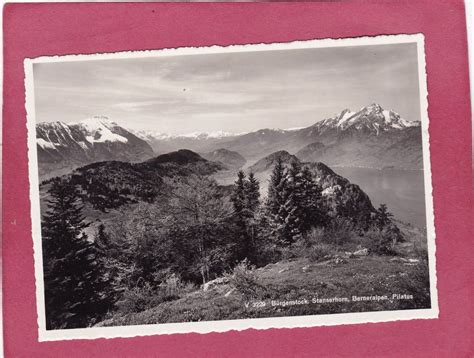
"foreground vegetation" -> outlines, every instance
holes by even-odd
[[[240,264],[230,273],[210,283],[206,291],[199,287],[190,288],[171,281],[163,285],[163,292],[169,293],[159,297],[144,288],[127,297],[118,311],[111,313],[97,326],[113,326],[221,320],[289,316],[427,308],[430,307],[429,278],[426,258],[418,248],[416,243],[405,243],[399,250],[410,252],[409,256],[399,256],[389,257],[376,255],[360,256],[352,256],[340,251],[325,251],[325,255],[316,260],[313,252],[306,257],[288,259],[260,268],[251,267],[246,261]],[[361,297],[371,297],[375,295],[381,297],[386,296],[387,300],[353,301],[352,296]],[[349,300],[341,302],[327,302],[335,298]]]
[[[324,177],[297,162],[286,165],[279,159],[273,168],[267,198],[260,198],[259,182],[251,172],[248,176],[240,171],[233,187],[222,187],[201,172],[204,164],[200,158],[196,172],[187,157],[185,173],[177,171],[172,177],[153,172],[157,182],[154,195],[131,205],[124,203],[120,212],[105,222],[94,223],[93,236],[89,234],[91,226],[83,217],[83,202],[90,199],[89,182],[82,176],[83,186],[77,177],[52,179],[49,183],[48,208],[43,217],[42,228],[47,329],[88,327],[94,325],[112,325],[191,321],[395,309],[424,308],[429,306],[429,283],[426,253],[418,233],[395,222],[385,204],[375,210],[366,195],[356,185],[344,183],[329,169],[324,167]],[[391,297],[383,300],[287,305],[272,305],[271,301],[311,300],[321,298],[374,295]],[[105,201],[107,193],[94,191],[94,203]],[[412,299],[392,299],[391,294],[410,294]],[[147,185],[153,186],[153,179],[147,178]]]

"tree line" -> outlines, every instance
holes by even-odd
[[[278,261],[284,249],[303,239],[311,230],[328,226],[334,218],[322,193],[322,189],[308,167],[295,161],[288,167],[279,159],[272,170],[266,199],[261,197],[259,181],[253,173],[239,171],[235,183],[229,191],[221,187],[211,177],[195,174],[164,179],[160,196],[153,202],[140,202],[132,207],[126,207],[111,221],[98,224],[93,234],[85,234],[92,229],[83,216],[83,203],[77,186],[74,182],[59,178],[52,180],[49,192],[48,208],[42,219],[43,264],[44,270],[46,322],[48,329],[88,327],[102,320],[107,314],[127,305],[131,295],[138,288],[146,287],[150,295],[160,296],[161,301],[173,300],[173,292],[162,293],[161,287],[171,281],[198,287],[230,270],[243,260],[259,266]],[[382,230],[391,225],[390,214],[384,206],[375,213],[374,222]]]

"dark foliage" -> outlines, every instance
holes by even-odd
[[[85,327],[102,317],[111,306],[113,299],[109,289],[109,282],[96,245],[88,240],[83,231],[88,225],[84,222],[81,212],[82,208],[78,199],[78,192],[75,186],[69,182],[54,180],[51,185],[50,194],[49,209],[43,217],[42,229],[46,319],[47,329],[70,328]]]
[[[95,163],[77,170],[73,175],[48,182],[51,199],[43,219],[43,248],[45,267],[45,286],[46,308],[49,329],[83,327],[94,324],[111,309],[125,314],[142,311],[164,303],[180,299],[197,285],[203,285],[231,271],[232,285],[245,296],[263,294],[262,288],[254,279],[254,269],[287,258],[305,258],[313,262],[324,260],[353,242],[361,243],[373,254],[390,255],[401,234],[385,204],[376,211],[361,190],[320,163],[302,165],[297,159],[285,164],[281,157],[276,157],[265,202],[260,199],[260,183],[252,172],[247,175],[241,170],[233,186],[220,186],[208,176],[219,168],[219,164],[209,162],[191,151],[178,151],[138,164],[115,162]],[[83,232],[87,227],[81,215],[82,200],[101,210],[119,208],[119,213],[97,225],[93,241],[89,241]]]

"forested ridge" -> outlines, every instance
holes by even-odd
[[[342,250],[364,249],[370,255],[389,257],[397,254],[396,245],[405,239],[385,204],[375,210],[366,194],[356,185],[339,176],[322,163],[302,163],[297,160],[285,161],[277,156],[271,173],[267,196],[261,197],[260,183],[253,172],[239,171],[232,187],[220,187],[210,174],[222,169],[221,164],[208,161],[191,151],[181,150],[140,163],[106,162],[92,164],[76,170],[70,175],[52,179],[41,184],[48,189],[47,209],[42,216],[42,233],[47,329],[88,327],[110,318],[139,312],[171,302],[177,302],[188,294],[193,294],[209,287],[209,283],[224,277],[233,282],[233,291],[246,297],[259,297],[270,294],[252,277],[254,270],[287,260],[303,259],[315,262],[334,258]],[[95,224],[94,235],[87,236],[84,229],[91,224],[82,216],[85,204],[102,211],[119,208],[119,213],[111,221]],[[211,319],[227,319],[226,315]]]

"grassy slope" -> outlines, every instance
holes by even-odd
[[[214,320],[305,315],[423,308],[429,308],[429,292],[426,261],[421,260],[415,263],[406,262],[408,258],[414,258],[416,253],[413,249],[413,240],[420,239],[416,229],[404,228],[411,231],[410,242],[400,244],[398,248],[401,256],[397,257],[377,256],[343,257],[341,262],[336,263],[334,259],[313,263],[303,258],[283,261],[263,267],[254,271],[255,282],[245,288],[235,289],[231,282],[217,286],[207,291],[197,290],[187,294],[174,301],[165,302],[143,312],[121,315],[117,313],[99,325],[104,326],[131,325]],[[311,303],[312,298],[334,298],[348,297],[349,303]],[[285,301],[306,299],[308,304],[289,306],[272,306],[271,300]],[[352,296],[373,296],[388,296],[389,300],[356,302],[351,300]],[[392,299],[392,294],[411,294],[414,298],[408,300]],[[265,306],[253,307],[257,302],[264,302]]]

